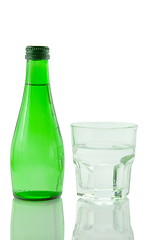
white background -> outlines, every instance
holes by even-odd
[[[163,114],[163,85],[163,5],[162,1],[139,0],[135,1],[117,0],[64,0],[53,1],[31,0],[26,1],[19,0],[9,1],[0,1],[0,114],[0,222],[1,228],[0,233],[1,239],[10,239],[10,220],[12,201],[12,193],[10,177],[10,145],[20,106],[23,92],[25,77],[25,45],[48,45],[50,49],[51,60],[49,60],[51,85],[54,103],[65,146],[65,173],[63,201],[65,224],[65,240],[71,239],[75,221],[76,196],[75,181],[75,173],[72,159],[71,146],[70,123],[78,121],[124,121],[138,123],[138,130],[136,156],[132,171],[131,188],[129,197],[130,201],[131,224],[134,232],[135,239],[162,239],[162,222],[163,206],[162,202],[163,192],[162,188],[163,184]]]

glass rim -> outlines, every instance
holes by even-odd
[[[115,129],[119,130],[117,129],[137,129],[138,125],[133,123],[123,122],[75,122],[70,125],[73,129],[74,127],[78,128],[93,129],[105,129],[110,130]]]

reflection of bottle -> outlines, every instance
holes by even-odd
[[[55,198],[61,195],[62,191],[63,175],[63,163],[64,159],[63,144],[57,121],[52,99],[50,88],[48,68],[49,48],[41,46],[27,46],[26,51],[27,66],[26,79],[24,93],[18,119],[13,138],[11,150],[11,170],[13,189],[14,196],[24,199],[46,199]]]
[[[63,216],[62,199],[58,197],[58,199],[46,201],[22,201],[18,199],[13,199],[12,213],[11,222],[11,240],[64,240],[64,225]]]
[[[119,240],[133,240],[134,238],[132,230],[130,225],[129,202],[128,198],[123,198],[125,199],[112,201],[113,200],[107,201],[97,200],[79,199],[77,203],[77,212],[76,223],[72,239],[77,240],[109,240],[107,239],[114,240],[112,239]]]

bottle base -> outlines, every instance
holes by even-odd
[[[19,199],[26,200],[36,201],[47,200],[53,199],[57,198],[61,196],[62,192],[45,191],[18,191],[13,193],[14,197]]]

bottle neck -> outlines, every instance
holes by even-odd
[[[48,64],[48,60],[27,60],[26,73],[26,79],[25,84],[28,85],[45,85],[49,84],[49,73]]]

